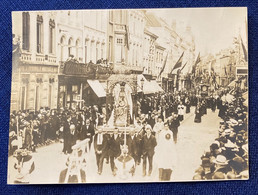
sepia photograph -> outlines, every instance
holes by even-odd
[[[96,10],[12,11],[12,75],[9,132],[7,184],[59,184],[82,183],[132,183],[155,182],[183,182],[245,180],[249,180],[248,125],[248,21],[246,7],[225,7],[219,8],[114,9]]]

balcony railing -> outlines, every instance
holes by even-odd
[[[21,53],[21,61],[31,61],[31,58],[32,54],[26,53]]]
[[[41,62],[41,63],[45,61],[45,55],[41,54],[36,54],[36,62]]]
[[[52,63],[56,63],[56,57],[54,56],[48,56],[48,62]]]

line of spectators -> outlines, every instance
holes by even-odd
[[[219,101],[218,108],[220,109],[219,114],[222,120],[221,120],[218,132],[218,136],[215,140],[210,146],[210,150],[205,152],[201,158],[202,162],[200,166],[195,172],[193,180],[208,180],[217,179],[221,180],[226,179],[248,179],[248,137],[247,122],[248,118],[247,107],[243,105],[244,98],[235,96],[231,102]]]
[[[64,142],[64,148],[63,153],[71,152],[70,146],[73,145],[69,138],[72,131],[73,125],[78,132],[82,132],[82,125],[89,128],[89,123],[91,124],[90,127],[94,133],[94,127],[99,124],[103,124],[104,118],[100,109],[96,106],[88,106],[90,107],[85,107],[81,110],[70,109],[52,110],[48,108],[42,108],[38,111],[31,111],[27,110],[15,112],[15,111],[11,113],[10,117],[9,134],[9,155],[12,155],[15,150],[19,148],[26,149],[31,151],[35,151],[37,147],[50,144],[56,141],[60,141]],[[78,133],[77,135],[80,140],[86,136]]]

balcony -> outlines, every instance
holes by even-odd
[[[56,56],[51,55],[37,54],[36,55],[36,61],[37,63],[50,64],[56,64]]]
[[[27,62],[32,60],[31,59],[32,54],[28,53],[21,53],[21,61]]]
[[[36,54],[36,62],[41,63],[43,63],[45,60],[45,55],[43,54]]]
[[[56,57],[54,56],[48,56],[48,62],[52,63],[56,63]]]

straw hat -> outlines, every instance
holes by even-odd
[[[228,161],[225,156],[221,155],[218,155],[214,161],[212,162],[218,165],[227,165],[228,163]]]

